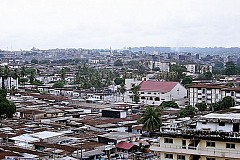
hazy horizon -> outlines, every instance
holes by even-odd
[[[171,0],[167,1],[163,0],[69,0],[20,0],[0,0],[0,17],[1,21],[0,30],[0,49],[5,50],[30,50],[33,46],[40,49],[69,48],[104,49],[112,48],[113,49],[120,49],[126,47],[162,46],[171,47],[228,47],[240,47],[240,12],[239,8],[240,4],[240,0],[203,0],[199,1],[193,0]]]

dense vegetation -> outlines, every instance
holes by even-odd
[[[12,118],[14,113],[16,112],[16,107],[14,103],[8,100],[7,101],[6,95],[7,97],[7,93],[6,90],[0,89],[0,118]]]

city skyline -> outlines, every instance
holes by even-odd
[[[0,37],[0,48],[9,50],[30,49],[34,46],[41,49],[54,48],[117,48],[141,46],[157,46],[180,47],[188,46],[191,47],[236,47],[240,46],[240,32],[240,12],[238,8],[240,1],[234,0],[213,0],[209,1],[205,0],[200,1],[186,0],[179,1],[175,0],[166,1],[158,0],[134,0],[130,1],[122,0],[103,0],[99,1],[95,0],[78,0],[53,0],[49,1],[43,0],[34,1],[28,0],[1,0],[0,13],[1,24],[0,27],[1,32]]]

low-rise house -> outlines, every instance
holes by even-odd
[[[111,132],[109,133],[108,133],[101,135],[98,136],[98,142],[101,143],[107,144],[112,143],[116,144],[115,145],[123,141],[136,141],[134,140],[139,139],[140,135],[128,133],[126,132]]]
[[[106,117],[117,118],[126,118],[127,116],[127,112],[123,110],[109,109],[106,109],[102,110],[102,117]]]

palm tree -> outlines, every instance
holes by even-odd
[[[120,86],[119,90],[123,97],[123,103],[124,101],[124,95],[126,91],[126,88],[124,83],[121,83]]]
[[[132,94],[133,92],[133,97],[132,98],[135,103],[138,103],[140,98],[139,93],[138,93],[140,89],[140,86],[138,85],[134,86],[131,88]]]
[[[2,83],[1,85],[3,90],[5,87],[3,75],[3,69],[0,65],[0,76],[2,80],[1,84]]]
[[[66,69],[64,68],[62,68],[60,72],[60,76],[62,81],[65,82],[66,74]]]
[[[5,80],[6,78],[7,80],[10,75],[10,70],[8,66],[6,66],[3,68],[2,81],[2,88],[5,89],[5,81],[4,83]],[[10,79],[10,86],[11,84],[11,77]]]
[[[29,79],[31,84],[35,81],[36,75],[36,70],[34,69],[33,68],[30,72]]]
[[[138,121],[138,122],[143,124],[143,130],[150,132],[150,133],[154,131],[159,130],[162,124],[161,115],[161,110],[160,108],[156,108],[148,106],[146,109],[146,110],[142,116]]]
[[[24,79],[26,75],[26,70],[25,66],[22,66],[20,72],[20,76],[22,81],[23,79],[22,83],[23,81],[22,85],[23,83],[24,87],[25,89],[25,80]]]

